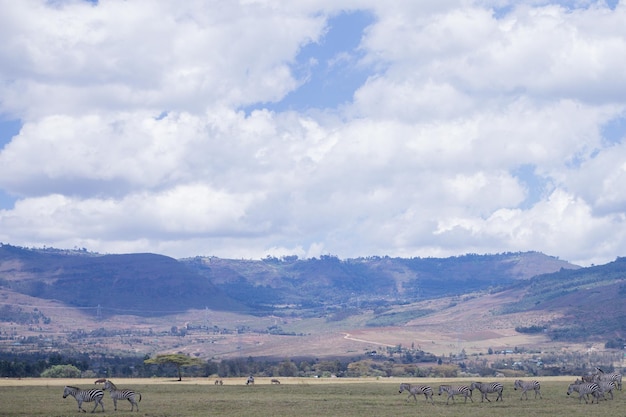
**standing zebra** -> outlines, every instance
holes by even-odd
[[[597,383],[594,382],[592,383],[570,384],[568,388],[567,395],[569,395],[573,392],[579,392],[579,403],[584,398],[587,405],[589,395],[596,398],[596,403],[599,403],[599,398],[600,394],[599,387]],[[593,397],[591,402],[593,405]]]
[[[131,404],[131,413],[135,407],[137,412],[139,411],[138,406],[138,402],[140,402],[142,398],[141,393],[137,392],[127,389],[123,389],[119,390],[111,381],[107,380],[104,384],[104,389],[109,390],[111,399],[113,399],[115,412],[117,409],[117,400],[122,400],[127,399]]]
[[[65,386],[63,396],[64,399],[69,395],[73,396],[76,400],[78,405],[78,410],[81,411],[86,412],[82,407],[82,402],[95,402],[95,406],[91,413],[94,413],[99,403],[104,413],[104,406],[102,401],[104,393],[101,389],[92,389],[82,390],[79,388],[71,386]]]
[[[520,399],[521,401],[524,397],[528,400],[527,390],[534,390],[535,394],[535,400],[538,394],[541,400],[542,398],[540,390],[540,385],[539,381],[534,380],[530,381],[516,380],[514,383],[514,390],[520,389],[522,392]]]
[[[473,403],[472,394],[472,390],[469,386],[465,385],[452,386],[450,385],[439,385],[439,391],[438,395],[442,395],[443,392],[447,392],[448,396],[446,403],[447,405],[451,398],[455,403],[454,395],[463,395],[465,398],[465,404],[468,397]]]
[[[609,393],[612,401],[614,398],[613,391],[616,387],[616,383],[613,381],[599,381],[597,383],[599,387],[599,393],[606,401],[606,394]]]
[[[433,392],[432,387],[428,385],[413,385],[405,383],[400,384],[399,393],[406,391],[410,392],[407,398],[407,402],[412,396],[417,403],[417,395],[423,394],[427,402],[429,398],[434,406]]]
[[[622,390],[622,374],[618,373],[611,373],[605,374],[607,373],[603,374],[600,374],[598,379],[594,382],[602,381],[615,382],[616,387],[618,390]]]
[[[255,381],[253,376],[251,376],[253,375],[249,376],[246,382],[246,385],[254,385]]]
[[[499,393],[496,399],[496,403],[499,400],[503,401],[502,395],[503,393],[503,384],[499,382],[484,383],[478,382],[473,382],[470,387],[471,390],[477,389],[482,393],[481,400],[482,403],[485,398],[489,403],[490,401],[487,396],[488,393]]]

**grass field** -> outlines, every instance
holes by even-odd
[[[462,399],[453,404],[445,405],[446,396],[435,396],[435,405],[428,404],[422,396],[417,403],[398,391],[400,382],[430,383],[435,391],[440,383],[469,383],[468,379],[332,379],[280,378],[281,385],[271,385],[269,379],[258,377],[255,386],[245,386],[245,379],[224,379],[224,386],[216,386],[213,379],[188,378],[180,382],[169,379],[112,379],[119,388],[130,388],[141,393],[140,411],[131,413],[129,401],[118,402],[118,412],[113,411],[113,402],[105,392],[105,414],[119,416],[181,417],[212,416],[252,416],[259,417],[282,416],[317,416],[394,417],[424,415],[454,417],[489,417],[565,416],[570,417],[596,415],[607,417],[626,417],[626,393],[618,390],[614,399],[590,405],[566,395],[567,386],[574,378],[541,378],[543,399],[534,400],[532,392],[529,400],[520,401],[520,392],[513,390],[513,379],[497,379],[505,384],[504,402],[481,403],[479,393],[474,393],[474,402],[465,404]],[[86,388],[95,387],[92,380],[33,379],[13,380],[0,380],[0,415],[4,417],[23,416],[67,416],[80,415],[74,397],[62,398],[64,384]],[[89,412],[93,409],[93,403],[84,403],[83,407]]]

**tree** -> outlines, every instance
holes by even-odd
[[[196,366],[200,366],[204,364],[204,361],[198,358],[193,358],[183,354],[165,354],[161,355],[158,355],[154,358],[144,360],[144,364],[170,364],[176,366],[178,375],[178,381],[182,381],[182,375],[181,371],[182,367]]]
[[[46,378],[77,378],[81,377],[81,371],[73,365],[53,365],[53,366],[45,370],[41,373],[41,377]]]

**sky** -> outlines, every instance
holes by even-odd
[[[2,243],[28,247],[82,248],[99,253],[156,253],[179,258],[198,256],[252,259],[298,255],[301,259],[330,255],[344,259],[370,256],[433,257],[537,251],[584,266],[608,263],[626,254],[626,1],[470,0],[198,0],[181,2],[177,0],[0,0],[0,239]]]

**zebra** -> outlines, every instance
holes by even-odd
[[[606,394],[609,393],[612,401],[614,398],[613,391],[616,387],[616,383],[613,381],[599,381],[597,383],[599,387],[599,393],[606,401]]]
[[[141,393],[137,392],[127,389],[123,389],[119,390],[112,381],[107,380],[104,384],[104,389],[109,390],[111,399],[113,399],[115,412],[117,409],[117,400],[122,400],[127,399],[131,404],[131,413],[135,407],[137,412],[139,411],[138,402],[140,402],[142,398]]]
[[[599,403],[600,390],[598,384],[594,382],[591,383],[587,382],[586,383],[576,384],[570,384],[568,388],[567,395],[569,395],[573,392],[579,392],[579,403],[584,398],[587,405],[588,401],[589,394],[596,398],[596,403]],[[593,397],[591,402],[593,405]]]
[[[417,403],[417,395],[422,394],[425,396],[426,401],[430,400],[434,406],[433,392],[432,387],[428,385],[413,385],[406,383],[400,384],[399,393],[406,391],[410,392],[407,398],[407,402],[412,396]]]
[[[100,405],[102,409],[102,412],[104,412],[103,398],[104,392],[100,389],[92,389],[82,390],[79,388],[72,386],[65,386],[64,389],[63,398],[65,398],[69,395],[73,396],[77,402],[79,411],[86,412],[82,407],[82,402],[96,402],[92,413],[96,410],[97,406]]]
[[[271,379],[271,384],[275,384],[280,385],[280,381],[277,379]]]
[[[253,376],[251,376],[253,375],[249,376],[246,382],[246,385],[254,385],[255,381]]]
[[[611,373],[607,374],[599,374],[598,379],[593,382],[606,381],[611,382],[615,382],[616,387],[618,390],[622,390],[622,374],[618,373]]]
[[[499,393],[496,399],[496,403],[499,400],[504,401],[502,396],[504,387],[502,383],[498,382],[485,383],[477,382],[472,382],[470,389],[475,390],[473,389],[477,389],[482,393],[481,400],[482,403],[485,398],[489,403],[490,401],[487,396],[488,393]]]
[[[448,396],[446,403],[447,405],[451,398],[455,403],[454,395],[463,395],[465,398],[465,404],[468,398],[473,402],[472,395],[472,390],[469,386],[465,385],[452,386],[450,385],[439,385],[439,391],[438,395],[442,395],[443,392],[447,392]]]
[[[535,400],[538,394],[541,400],[542,396],[540,390],[540,385],[539,381],[534,380],[528,381],[519,380],[519,379],[514,382],[514,390],[520,389],[522,392],[520,399],[521,401],[525,397],[528,401],[528,396],[527,391],[534,390],[535,394]]]

